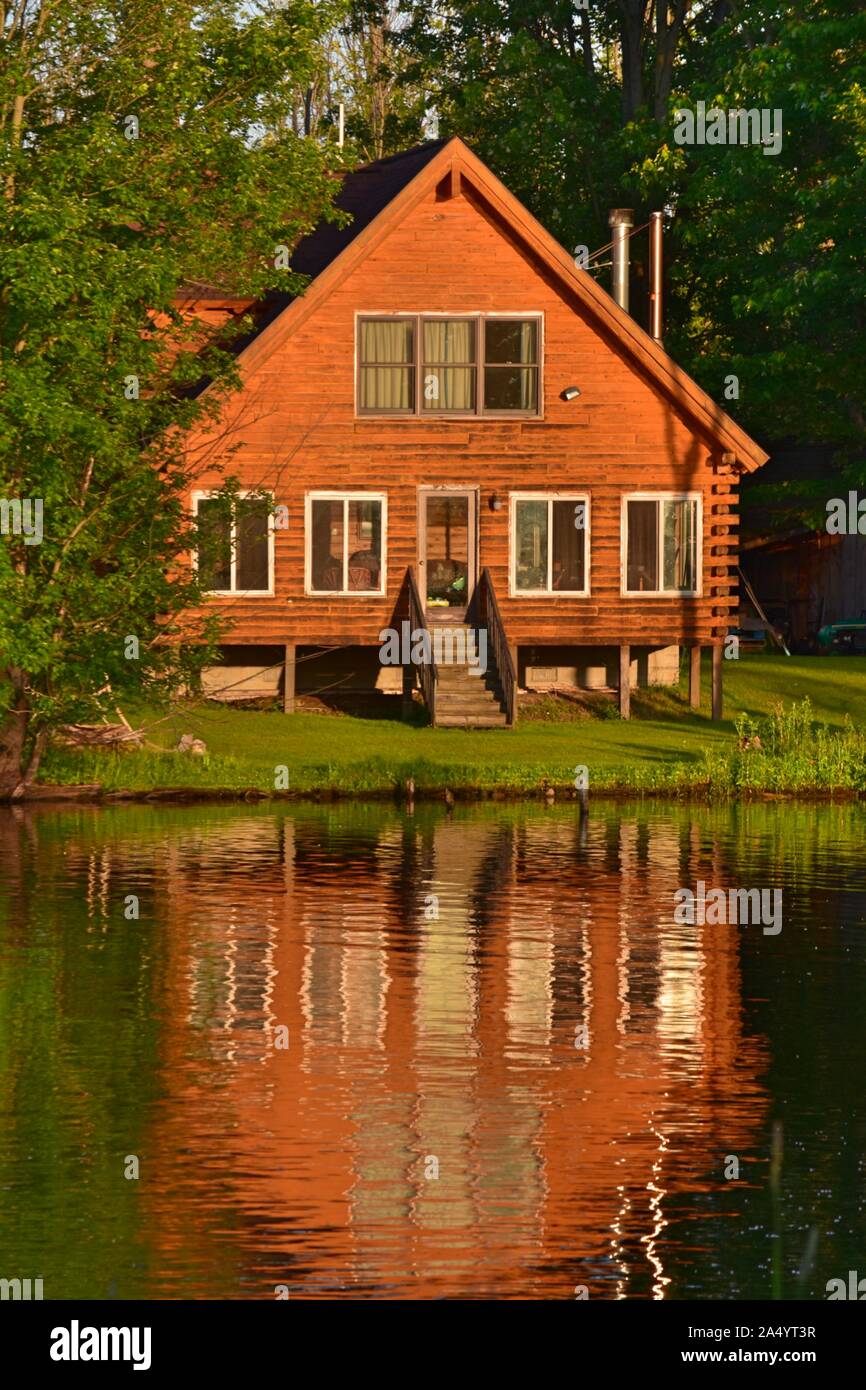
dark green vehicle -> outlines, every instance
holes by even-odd
[[[817,635],[818,651],[826,654],[834,653],[841,654],[866,654],[866,615],[860,619],[826,625],[820,629]]]

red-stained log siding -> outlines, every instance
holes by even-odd
[[[374,643],[391,618],[407,565],[416,563],[417,487],[447,485],[479,488],[479,567],[490,567],[510,643],[655,643],[720,641],[736,598],[737,470],[722,464],[719,446],[696,430],[599,331],[540,266],[464,193],[448,202],[431,196],[407,215],[282,345],[248,375],[243,391],[225,405],[226,446],[190,440],[194,458],[206,460],[195,487],[219,485],[219,460],[248,487],[267,487],[289,510],[289,528],[275,535],[275,596],[214,600],[234,621],[227,642]],[[354,397],[355,314],[373,312],[541,312],[544,316],[543,417],[536,420],[356,419]],[[388,495],[387,596],[380,598],[304,596],[304,493],[323,488],[381,491]],[[521,490],[588,491],[591,498],[591,596],[584,598],[513,598],[508,594],[509,492]],[[637,491],[697,491],[703,495],[703,572],[700,598],[631,599],[621,596],[621,496]],[[581,398],[566,404],[559,394],[568,386],[579,385]],[[491,512],[487,500],[494,490],[504,499],[503,510]]]

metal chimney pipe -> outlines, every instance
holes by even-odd
[[[629,230],[634,224],[634,215],[632,209],[612,209],[609,214],[609,224],[613,230],[612,237],[612,258],[613,262],[612,291],[614,299],[627,312],[629,308]]]
[[[658,211],[650,213],[650,335],[657,344],[662,345],[662,301],[663,279],[663,213]]]

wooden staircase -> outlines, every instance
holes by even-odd
[[[412,632],[425,631],[430,635],[430,657],[415,668],[404,667],[404,702],[410,702],[416,674],[432,725],[439,727],[490,728],[512,726],[517,717],[517,676],[488,569],[484,569],[467,611],[469,622],[458,624],[438,623],[431,628],[422,605],[413,569],[408,568],[396,616],[407,613]],[[484,637],[484,671],[479,666],[479,638]]]
[[[470,728],[507,727],[508,719],[501,681],[495,669],[489,665],[483,673],[478,668],[477,630],[466,624],[435,627],[434,633],[448,650],[461,654],[462,658],[441,656],[436,663],[436,690],[434,724],[438,727],[465,727]]]

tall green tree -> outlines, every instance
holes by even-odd
[[[320,42],[321,60],[316,80],[303,89],[297,88],[291,118],[293,130],[314,135],[337,127],[339,106],[343,104],[345,120],[345,163],[376,160],[418,143],[425,136],[427,109],[426,81],[418,81],[408,72],[414,58],[405,44],[407,24],[398,0],[349,0],[336,11]]]
[[[0,56],[0,613],[0,795],[19,796],[36,774],[46,740],[57,723],[94,719],[128,696],[163,696],[194,676],[214,630],[181,624],[181,615],[201,597],[185,558],[194,538],[180,498],[196,461],[183,454],[184,431],[218,413],[222,394],[236,379],[230,340],[250,326],[244,320],[220,329],[182,316],[174,298],[183,281],[207,282],[252,297],[281,279],[285,288],[301,288],[275,267],[275,247],[292,244],[329,207],[328,148],[293,134],[284,119],[293,90],[316,76],[322,32],[334,12],[301,0],[266,7],[216,0],[21,0],[4,8]],[[194,389],[204,374],[214,383],[207,395]],[[281,139],[262,136],[283,127]]]
[[[432,5],[403,0],[410,17],[404,42],[414,55],[413,80],[424,74],[439,115],[441,132],[462,134],[530,207],[543,214],[546,224],[567,246],[607,236],[607,209],[636,188],[629,177],[634,129],[649,123],[656,134],[668,119],[669,100],[684,48],[694,40],[697,11],[706,23],[718,25],[730,8],[728,0],[668,0],[594,0],[583,5],[579,0],[440,0]]]
[[[439,0],[431,6],[403,0],[411,18],[406,40],[414,55],[413,80],[426,76],[443,133],[461,133],[566,247],[602,248],[609,240],[606,211],[614,205],[633,205],[639,226],[652,208],[666,208],[666,345],[725,407],[768,444],[787,438],[836,446],[837,467],[852,481],[863,477],[864,423],[863,295],[864,117],[866,14],[859,0],[591,0]],[[768,156],[760,146],[677,145],[675,112],[700,102],[725,109],[780,109],[784,131],[781,152]],[[633,237],[633,309],[640,318],[645,298],[646,241]],[[608,275],[601,256],[593,273]]]
[[[337,35],[338,79],[349,113],[348,133],[354,150],[365,160],[377,159],[413,145],[423,138],[427,103],[424,84],[413,80],[409,73],[409,58],[403,42],[406,23],[397,0],[350,0],[348,11]]]
[[[717,399],[728,376],[736,376],[740,391],[737,409],[743,423],[772,442],[788,438],[835,446],[836,465],[844,482],[862,482],[866,424],[866,299],[862,290],[866,280],[866,10],[849,0],[818,0],[786,5],[746,0],[708,42],[684,56],[673,105],[691,106],[698,98],[723,109],[754,108],[777,113],[782,147],[769,155],[760,145],[675,145],[668,138],[640,172],[645,191],[661,180],[676,200],[670,346]],[[816,479],[822,518],[826,488]]]

